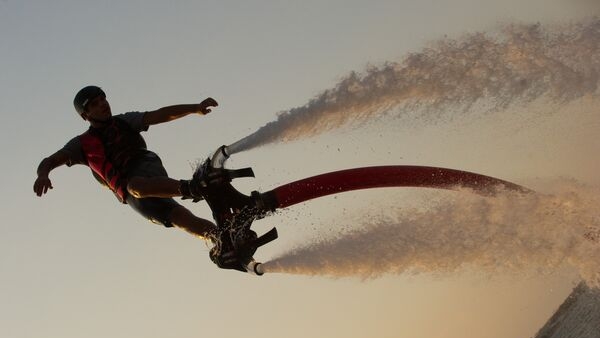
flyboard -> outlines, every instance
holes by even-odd
[[[525,192],[532,192],[516,184],[492,177],[465,171],[436,167],[401,165],[366,167],[350,169],[326,173],[285,184],[263,193],[254,190],[250,195],[242,194],[230,184],[233,179],[243,177],[255,177],[252,168],[234,169],[224,169],[224,163],[230,157],[227,146],[222,146],[197,169],[193,178],[201,187],[202,199],[206,201],[212,211],[218,230],[214,237],[216,244],[210,251],[210,257],[219,267],[262,275],[261,263],[255,261],[253,257],[258,248],[278,238],[276,227],[259,236],[251,229],[252,221],[266,217],[274,211],[316,198],[348,191],[385,187],[416,187],[444,189],[468,188],[479,194],[492,195],[499,189],[504,189]]]

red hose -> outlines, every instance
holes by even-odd
[[[375,167],[356,168],[323,174],[300,180],[280,186],[267,193],[275,198],[275,208],[284,208],[308,200],[332,194],[355,190],[382,187],[420,187],[450,189],[458,187],[470,188],[481,194],[488,195],[493,194],[497,187],[526,192],[527,189],[512,183],[488,176],[458,170],[434,167],[414,166],[381,166]]]

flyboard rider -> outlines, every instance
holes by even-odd
[[[99,86],[88,86],[81,89],[74,98],[74,107],[81,118],[89,123],[88,130],[70,140],[65,146],[41,161],[37,170],[37,176],[33,188],[34,192],[41,197],[53,188],[49,175],[52,170],[63,165],[70,166],[79,164],[88,166],[96,180],[110,189],[121,203],[126,204],[149,220],[167,227],[179,228],[201,238],[212,240],[217,227],[213,222],[196,216],[189,210],[177,202],[172,198],[179,197],[194,199],[201,198],[197,182],[170,178],[157,154],[147,149],[146,144],[140,133],[148,130],[150,126],[175,120],[191,114],[206,115],[219,104],[212,98],[208,98],[197,104],[183,104],[164,107],[153,111],[135,112],[113,115],[105,93]]]

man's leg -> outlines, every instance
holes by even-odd
[[[182,206],[178,206],[173,209],[170,214],[170,218],[172,225],[182,229],[193,235],[206,239],[208,238],[210,234],[215,234],[216,226],[212,222],[198,217],[194,215],[186,208]]]
[[[130,179],[127,188],[129,193],[134,200],[127,201],[130,204],[135,204],[137,209],[146,209],[139,212],[143,214],[157,212],[164,216],[158,217],[153,217],[159,222],[180,228],[191,234],[199,237],[206,238],[216,230],[216,226],[211,221],[197,217],[186,208],[173,202],[164,202],[167,207],[164,211],[155,209],[163,209],[158,205],[153,205],[158,202],[157,198],[169,198],[181,196],[180,187],[180,181],[164,176],[160,177],[134,177]],[[145,205],[150,203],[154,204],[148,208],[155,210],[149,210],[145,207],[136,205]]]
[[[138,176],[130,179],[127,186],[128,193],[137,198],[158,197],[162,198],[177,197],[182,195],[180,189],[180,181],[165,176],[149,177],[144,177]]]

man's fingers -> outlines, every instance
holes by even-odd
[[[37,196],[41,196],[43,188],[43,187],[38,180],[34,184],[33,189]]]
[[[204,101],[206,102],[208,106],[218,106],[218,102],[214,99],[212,98],[208,98]]]
[[[208,98],[203,101],[202,100],[202,105],[204,105],[206,107],[212,106],[214,107],[218,106],[218,102],[212,98]]]
[[[42,195],[47,193],[49,189],[53,189],[53,187],[50,181],[49,180],[47,181],[36,181],[34,185],[34,192],[35,192],[37,196],[42,196]]]

